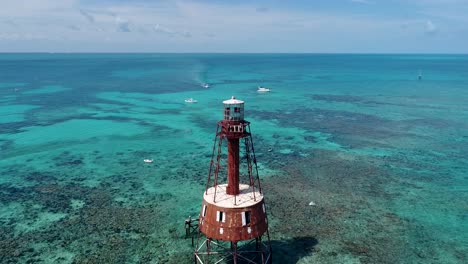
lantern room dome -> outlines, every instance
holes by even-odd
[[[231,99],[223,101],[223,104],[244,104],[244,101],[236,99],[233,95],[231,98]]]
[[[244,101],[236,99],[233,95],[231,99],[223,101],[224,107],[224,120],[229,121],[242,121],[244,118]]]

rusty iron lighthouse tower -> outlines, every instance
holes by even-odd
[[[218,122],[206,188],[199,217],[199,228],[197,244],[194,254],[195,263],[272,263],[272,253],[268,229],[268,222],[263,193],[261,188],[254,148],[250,130],[250,122],[244,120],[244,102],[233,97],[231,99],[224,101],[224,119]],[[227,163],[223,152],[227,142]],[[244,147],[240,148],[240,142]],[[227,178],[227,183],[223,182]]]

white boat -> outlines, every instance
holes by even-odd
[[[261,87],[259,85],[257,92],[270,92],[270,89],[269,88]]]
[[[144,159],[143,161],[146,163],[152,163],[153,161],[153,159]]]
[[[205,88],[209,88],[209,84],[205,83],[201,85],[203,86],[201,87]]]
[[[192,98],[189,98],[184,101],[187,103],[197,103],[198,101]]]

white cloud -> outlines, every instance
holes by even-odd
[[[427,22],[426,20],[425,27],[425,32],[428,34],[435,34],[437,32],[437,28],[432,21],[428,20]]]
[[[220,52],[239,51],[263,52],[280,51],[307,51],[311,52],[332,51],[347,51],[351,50],[372,52],[377,47],[386,47],[375,43],[409,43],[406,38],[417,35],[421,36],[422,26],[427,34],[433,34],[444,27],[444,34],[448,27],[442,24],[440,19],[423,15],[407,21],[386,16],[354,14],[339,12],[322,12],[315,10],[261,7],[251,4],[237,4],[229,3],[219,4],[181,0],[177,1],[139,2],[139,4],[123,1],[94,4],[89,0],[86,5],[77,0],[16,0],[6,2],[0,12],[0,38],[18,42],[33,38],[54,41],[65,40],[69,42],[50,43],[58,48],[65,46],[79,50],[84,46],[104,50],[117,47],[123,47],[130,51],[137,50],[144,46],[153,51],[216,51]],[[356,3],[365,4],[376,3],[369,0],[348,0]],[[15,27],[4,22],[14,21]],[[8,46],[0,44],[0,51]],[[75,43],[89,43],[80,46]]]
[[[117,25],[117,31],[122,32],[131,32],[132,30],[130,28],[130,22],[118,16],[115,17],[115,22]]]
[[[70,30],[80,31],[80,28],[77,26],[73,25],[69,25],[68,28],[72,29]]]
[[[6,20],[1,22],[4,23],[4,24],[12,27],[16,27],[18,26],[14,21],[10,20]]]
[[[87,12],[81,9],[79,9],[80,14],[82,14],[86,19],[87,20],[91,23],[94,23],[95,21],[94,17],[90,14]]]
[[[350,0],[351,2],[363,4],[371,4],[374,2],[367,0]]]
[[[152,28],[154,32],[166,34],[172,36],[174,36],[175,32],[166,27],[159,25],[161,24],[157,24],[152,27]]]
[[[255,9],[256,11],[260,13],[267,12],[270,10],[266,7],[259,7]]]

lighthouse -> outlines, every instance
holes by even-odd
[[[268,229],[268,222],[264,197],[261,187],[249,121],[244,120],[244,102],[233,97],[231,99],[223,101],[224,109],[224,119],[218,122],[209,169],[208,178],[199,217],[199,230],[196,248],[194,254],[195,263],[272,263],[272,253]]]

